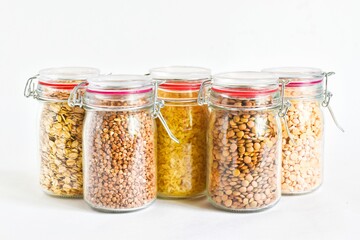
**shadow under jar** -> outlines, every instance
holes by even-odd
[[[286,119],[289,131],[294,141],[292,141],[284,126],[283,127],[282,154],[282,194],[304,194],[316,190],[321,184],[323,180],[323,171],[324,121],[323,112],[321,107],[324,102],[324,78],[327,73],[315,68],[274,68],[272,69],[264,69],[263,72],[268,72],[276,74],[282,80],[288,81],[285,90],[285,97],[291,104],[286,116]]]
[[[97,210],[108,212],[120,212],[138,210],[146,207],[156,200],[156,138],[155,133],[156,127],[153,114],[154,102],[154,94],[152,82],[142,75],[106,75],[88,80],[88,86],[80,85],[73,93],[68,103],[75,104],[82,102],[86,110],[83,141],[84,151],[84,198],[88,205]],[[86,89],[82,100],[77,98],[77,91],[82,88]]]
[[[232,72],[214,75],[208,103],[210,110],[210,117],[207,138],[208,153],[207,182],[207,195],[210,202],[216,207],[225,210],[241,212],[256,211],[268,208],[277,203],[281,195],[281,187],[280,183],[281,177],[281,124],[279,118],[280,96],[278,86],[278,79],[272,75],[255,72]]]
[[[40,182],[42,188],[47,194],[59,197],[72,197],[74,198],[83,196],[82,151],[82,130],[85,111],[79,107],[71,107],[66,103],[72,89],[82,82],[89,78],[99,75],[99,70],[93,68],[71,67],[64,67],[60,68],[52,68],[40,70],[38,75],[29,79],[26,86],[24,94],[27,97],[34,96],[41,104],[39,131]]]
[[[158,154],[157,162],[158,170],[158,196],[164,198],[191,198],[203,196],[205,192],[206,184],[206,127],[208,120],[208,111],[206,106],[198,106],[197,99],[201,83],[206,80],[210,79],[210,70],[204,68],[180,66],[174,66],[172,67],[155,68],[150,70],[150,75],[154,80],[159,82],[158,98],[164,102],[164,107],[161,112],[171,130],[179,141],[178,143],[168,137],[166,129],[162,126],[160,121],[157,119],[158,131],[158,142],[157,140]]]

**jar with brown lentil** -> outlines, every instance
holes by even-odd
[[[155,201],[157,192],[156,185],[156,127],[153,114],[154,104],[154,97],[153,84],[147,77],[140,75],[105,75],[89,79],[87,87],[79,85],[69,100],[69,104],[75,104],[82,103],[86,111],[84,127],[84,200],[93,208],[101,211],[114,212],[132,211],[145,208]],[[82,100],[77,98],[77,91],[82,88],[86,89]]]
[[[150,70],[150,74],[153,79],[160,82],[158,93],[158,98],[165,103],[162,113],[172,131],[180,143],[177,143],[173,140],[169,138],[166,129],[161,124],[160,120],[157,121],[158,129],[158,139],[157,137],[158,155],[157,161],[158,167],[158,196],[164,198],[191,198],[203,196],[206,188],[206,127],[208,120],[208,111],[206,106],[200,106],[196,103],[201,83],[210,78],[210,70],[204,68],[180,66],[156,68]]]
[[[210,109],[210,117],[207,137],[208,143],[207,195],[210,202],[215,206],[224,210],[243,212],[260,210],[268,208],[276,204],[281,197],[281,172],[281,124],[279,118],[280,96],[278,86],[278,79],[272,75],[256,72],[229,72],[213,76],[208,104]],[[203,102],[199,98],[199,104]]]
[[[281,80],[286,80],[288,83],[285,90],[285,97],[291,102],[291,106],[287,112],[286,119],[290,134],[288,134],[286,128],[283,126],[282,155],[282,194],[304,194],[316,190],[321,184],[323,180],[323,162],[324,140],[324,121],[322,105],[327,106],[327,97],[332,93],[324,93],[324,79],[328,74],[316,68],[274,68],[272,69],[265,69],[262,71],[273,73],[280,77]],[[294,138],[291,141],[290,137]]]
[[[67,104],[67,100],[72,89],[81,82],[84,82],[88,78],[99,74],[99,70],[92,68],[64,67],[66,68],[53,68],[41,70],[38,75],[29,79],[26,86],[24,94],[27,97],[32,96],[41,102],[41,106],[39,136],[40,178],[40,184],[43,190],[48,194],[60,197],[82,197],[83,193],[82,152],[82,130],[84,114],[84,110],[79,107],[71,107]]]

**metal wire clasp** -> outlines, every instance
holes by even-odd
[[[281,104],[280,109],[278,115],[283,119],[285,128],[289,138],[291,142],[295,145],[295,142],[291,133],[288,126],[287,121],[287,114],[288,110],[291,105],[290,101],[288,100],[285,101],[285,89],[286,85],[291,81],[288,79],[280,79],[281,89]]]
[[[38,74],[28,79],[25,86],[24,91],[24,96],[28,98],[28,97],[33,96],[35,98],[37,98],[38,97],[36,89],[36,83],[33,81],[40,75]]]
[[[328,91],[328,77],[335,74],[335,72],[326,72],[324,73],[325,81],[325,86],[324,95],[324,99],[322,103],[323,108],[324,107],[328,107],[330,101],[332,96],[332,93]]]
[[[82,107],[83,105],[83,97],[81,93],[79,91],[80,88],[82,88],[87,85],[87,82],[82,82],[76,86],[70,93],[68,100],[68,105],[71,107],[77,106]]]
[[[170,128],[168,126],[165,119],[164,118],[161,113],[161,108],[163,108],[165,104],[163,100],[158,100],[158,88],[159,84],[163,83],[165,81],[155,80],[154,81],[154,98],[153,115],[154,119],[159,118],[159,119],[166,131],[170,138],[177,143],[181,143],[180,142],[172,132]]]
[[[329,90],[328,92],[328,77],[335,74],[335,72],[325,72],[324,75],[325,79],[325,83],[324,98],[321,104],[322,106],[327,108],[328,109],[333,120],[335,124],[340,131],[345,132],[344,130],[338,122],[332,109],[329,104],[331,99],[333,95]]]
[[[202,106],[200,105],[208,104],[209,101],[208,96],[209,90],[208,86],[212,85],[211,84],[212,79],[208,79],[208,80],[203,81],[200,87],[197,100],[198,105]]]

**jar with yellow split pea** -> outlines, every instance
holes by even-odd
[[[40,70],[37,75],[29,79],[26,85],[24,93],[25,97],[33,97],[38,100],[41,104],[39,123],[39,139],[40,177],[40,184],[43,191],[48,194],[53,196],[62,197],[79,198],[83,196],[82,147],[82,134],[85,111],[79,107],[72,107],[68,105],[67,101],[72,89],[80,83],[85,82],[89,78],[99,75],[99,70],[94,68],[74,67],[62,67],[60,68],[52,68]]]
[[[165,128],[161,124],[157,119],[158,130],[157,147],[158,151],[157,162],[157,176],[158,196],[162,198],[191,198],[203,196],[206,188],[206,128],[208,120],[208,112],[207,107],[197,105],[197,99],[200,86],[203,81],[210,79],[210,70],[204,68],[179,66],[156,68],[150,70],[150,74],[153,80],[159,82],[158,99],[164,102],[164,106],[161,112],[169,127],[180,143],[170,139]]]
[[[329,104],[330,97],[333,95],[327,90],[327,77],[334,73],[326,73],[319,69],[315,68],[292,68],[280,68],[264,69],[263,72],[273,73],[279,77],[281,81],[286,81],[287,83],[285,90],[285,97],[291,104],[286,115],[285,121],[287,122],[288,130],[283,124],[282,155],[282,177],[281,181],[282,187],[282,194],[291,195],[309,193],[319,188],[323,182],[324,156],[324,117],[322,108],[327,106],[332,114]]]

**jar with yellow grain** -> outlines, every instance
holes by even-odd
[[[207,169],[207,195],[211,204],[220,209],[238,212],[258,211],[272,207],[279,201],[281,194],[281,129],[280,116],[286,112],[287,106],[282,100],[278,85],[278,78],[270,74],[255,72],[230,72],[214,75],[212,80],[204,83],[203,88],[210,85],[211,90],[208,97],[202,90],[198,102],[202,104],[207,103],[210,110],[207,139],[207,156],[208,160]]]
[[[322,107],[328,107],[332,114],[329,102],[332,95],[327,89],[327,77],[335,73],[326,73],[319,69],[313,68],[274,68],[270,69],[265,69],[262,71],[276,74],[282,81],[286,81],[285,98],[292,103],[286,115],[287,129],[283,125],[282,156],[282,194],[302,194],[311,192],[317,189],[323,181],[324,121]]]
[[[150,70],[150,74],[153,80],[159,83],[158,98],[164,103],[164,107],[161,111],[171,130],[179,141],[178,143],[168,137],[166,129],[157,121],[158,128],[157,149],[158,147],[157,168],[158,166],[157,175],[158,196],[164,198],[191,198],[203,196],[205,191],[206,183],[206,128],[208,121],[208,112],[207,107],[197,105],[197,99],[200,86],[203,81],[210,79],[210,70],[204,68],[180,66],[156,68]]]

